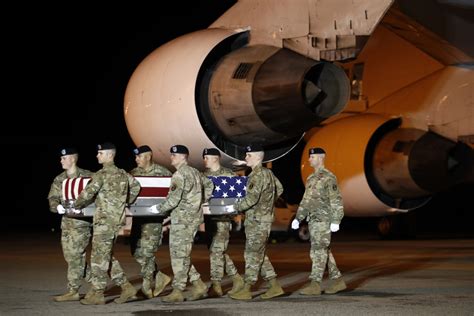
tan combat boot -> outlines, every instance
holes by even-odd
[[[129,282],[128,281],[120,286],[122,289],[120,297],[116,298],[114,301],[115,303],[120,304],[124,303],[130,300],[137,299],[136,295],[137,291],[133,285]]]
[[[241,290],[229,295],[232,299],[243,300],[248,300],[252,299],[251,286],[251,284],[245,283]]]
[[[212,288],[215,293],[218,297],[220,297],[224,294],[223,293],[222,289],[221,284],[219,281],[212,281]]]
[[[321,293],[321,291],[320,282],[315,281],[311,281],[311,283],[299,291],[300,294],[305,295],[320,295]]]
[[[105,304],[105,300],[104,293],[102,290],[97,290],[90,289],[88,293],[86,295],[84,299],[80,300],[80,303],[84,305],[101,305]]]
[[[274,279],[269,280],[270,287],[265,293],[260,296],[260,298],[264,299],[268,299],[282,295],[285,293],[276,278],[272,278]]]
[[[244,281],[242,277],[237,272],[232,278],[233,282],[233,286],[231,290],[227,293],[229,294],[233,294],[237,292],[242,289],[244,285]]]
[[[163,297],[162,300],[164,302],[182,302],[184,301],[184,297],[182,291],[178,289],[173,289],[173,291],[169,294]]]
[[[159,271],[156,275],[155,284],[155,288],[153,292],[153,296],[155,297],[159,295],[160,295],[167,285],[171,282],[171,278],[167,275]]]
[[[330,287],[323,292],[326,294],[335,294],[347,288],[347,287],[342,277],[339,278],[334,280],[332,280],[332,283]]]
[[[93,295],[95,291],[94,292],[92,287],[91,287],[84,297],[84,299],[88,299],[91,295]]]
[[[152,280],[149,278],[144,278],[142,282],[141,292],[148,298],[153,298],[153,291],[151,287],[152,285]]]
[[[77,290],[73,290],[71,289],[66,293],[62,295],[54,297],[54,301],[58,302],[73,301],[79,301],[80,298]]]
[[[207,285],[200,279],[197,280],[192,282],[193,286],[191,290],[190,296],[186,300],[192,301],[207,297],[207,293],[208,289]]]

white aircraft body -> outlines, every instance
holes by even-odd
[[[265,147],[266,161],[273,161],[287,154],[300,142],[307,142],[300,162],[303,182],[312,170],[307,163],[307,148],[322,147],[327,151],[326,167],[334,172],[340,184],[346,216],[379,216],[412,210],[424,205],[433,194],[450,186],[473,180],[474,106],[474,50],[467,34],[474,34],[473,19],[474,5],[466,1],[424,1],[426,11],[435,14],[432,20],[422,21],[421,2],[382,0],[240,0],[206,29],[182,36],[156,49],[141,62],[129,80],[124,99],[124,114],[128,130],[136,145],[147,144],[155,151],[158,163],[169,165],[168,150],[173,144],[184,144],[190,148],[190,164],[203,167],[200,152],[207,147],[216,147],[221,151],[224,164],[231,166],[233,162],[243,158],[245,145],[257,143]],[[438,27],[442,18],[445,29]]]

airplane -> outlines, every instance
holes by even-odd
[[[472,183],[474,176],[474,50],[467,34],[473,34],[472,2],[459,0],[418,1],[396,0],[239,0],[207,28],[176,38],[153,51],[137,66],[128,83],[124,98],[124,115],[128,131],[135,144],[148,144],[157,153],[157,162],[168,166],[167,149],[175,143],[187,144],[191,152],[200,152],[207,147],[217,147],[221,152],[224,165],[231,166],[243,157],[246,144],[259,143],[265,147],[265,162],[275,161],[291,152],[298,144],[305,143],[301,161],[301,179],[303,183],[312,171],[307,162],[308,148],[321,146],[327,151],[326,167],[338,177],[346,217],[379,217],[411,211],[425,205],[435,193],[461,183]],[[203,167],[200,155],[190,156],[190,164]]]

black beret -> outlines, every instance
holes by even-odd
[[[115,145],[113,143],[109,142],[104,142],[106,143],[98,144],[97,146],[97,150],[107,150],[116,149]]]
[[[60,156],[70,155],[74,154],[78,154],[78,152],[76,148],[72,147],[65,147],[60,150]]]
[[[142,146],[135,148],[133,151],[135,155],[138,155],[145,152],[152,152],[151,148],[147,145],[142,145]]]
[[[264,150],[262,146],[260,145],[254,144],[256,145],[249,145],[245,147],[245,151],[246,153],[251,152],[263,152]]]
[[[170,148],[170,153],[188,154],[189,154],[189,151],[187,147],[183,145],[175,145]]]
[[[309,151],[309,155],[314,154],[326,154],[325,150],[319,147],[315,148],[310,148]]]
[[[202,153],[203,157],[206,155],[217,156],[221,157],[220,151],[216,148],[205,148]]]

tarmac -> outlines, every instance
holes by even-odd
[[[120,289],[110,284],[106,292],[106,306],[85,306],[77,302],[56,303],[52,298],[66,291],[66,264],[62,255],[59,232],[48,233],[9,234],[0,240],[0,315],[99,315],[103,314],[128,315],[331,315],[474,315],[474,238],[457,238],[401,240],[381,240],[373,236],[336,234],[332,243],[333,254],[348,286],[347,290],[335,295],[325,294],[313,297],[298,295],[298,289],[307,283],[311,265],[309,254],[309,244],[290,239],[284,242],[268,243],[267,253],[278,274],[278,279],[286,292],[284,296],[264,301],[257,296],[265,291],[265,282],[261,280],[252,288],[254,298],[250,301],[237,301],[227,297],[216,298],[210,293],[210,297],[198,301],[167,304],[161,302],[160,297],[148,300],[141,296],[135,301],[117,305],[112,300],[120,294]],[[123,237],[115,246],[115,255],[121,263],[132,283],[138,290],[141,285],[138,265],[130,254],[129,246]],[[209,285],[209,253],[205,243],[198,243],[193,247],[192,261],[205,282]],[[231,240],[228,253],[234,261],[240,273],[244,273],[244,240],[239,236]],[[156,254],[158,264],[163,272],[171,275],[169,250],[166,240]],[[230,278],[225,278],[223,283],[224,293],[232,287]],[[85,294],[89,286],[85,282],[80,294]],[[168,286],[162,295],[166,295],[172,289]],[[328,285],[325,279],[323,288]]]

